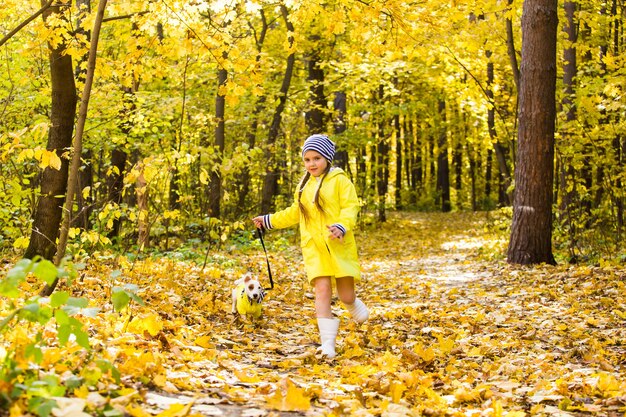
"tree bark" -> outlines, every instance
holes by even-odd
[[[577,72],[576,44],[577,40],[577,26],[575,19],[576,4],[572,1],[564,1],[565,20],[564,31],[567,37],[568,44],[563,51],[563,57],[564,63],[563,72],[564,97],[562,102],[567,123],[563,132],[563,138],[565,143],[572,139],[569,133],[571,129],[570,124],[576,120],[575,95],[575,79]],[[569,237],[570,262],[574,261],[578,227],[575,203],[577,196],[577,190],[576,171],[572,165],[573,151],[570,146],[570,150],[561,153],[560,164],[560,182],[561,200],[560,209],[562,221],[568,226],[570,238]]]
[[[309,110],[305,114],[305,122],[309,134],[324,133],[326,124],[326,114],[325,110],[326,104],[326,99],[324,91],[324,71],[319,64],[321,59],[319,50],[314,50],[310,55],[308,61],[308,75],[307,80],[309,84],[311,103]],[[314,40],[319,42],[319,38]]]
[[[345,116],[347,112],[347,98],[345,92],[336,92],[333,102],[334,116],[334,132],[337,136],[346,130]],[[348,172],[350,169],[348,162],[349,160],[349,156],[347,151],[344,146],[338,145],[335,155],[335,164]]]
[[[522,51],[519,110],[519,146],[515,168],[515,181],[516,185],[513,216],[510,240],[507,254],[509,263],[522,264],[555,263],[552,251],[552,196],[554,157],[554,138],[556,107],[555,99],[556,83],[556,38],[558,23],[557,0],[526,0],[523,5],[522,28]]]
[[[511,183],[511,176],[507,161],[506,154],[502,145],[500,144],[495,127],[495,102],[494,93],[492,88],[494,81],[494,65],[490,58],[493,52],[487,50],[486,55],[489,60],[487,67],[487,83],[486,94],[489,102],[488,115],[488,130],[495,152],[500,175],[499,182],[507,192],[505,193],[499,193],[499,203],[504,206],[509,206],[512,200],[508,193]]]
[[[29,245],[25,252],[24,257],[29,258],[40,256],[51,261],[57,250],[57,242],[62,215],[62,207],[67,188],[69,163],[67,158],[63,156],[64,151],[71,146],[76,111],[77,97],[71,56],[64,53],[65,45],[58,45],[55,49],[49,44],[50,52],[49,57],[51,80],[51,95],[52,99],[50,117],[50,127],[48,135],[47,150],[56,152],[62,162],[59,170],[49,167],[45,168],[42,174],[40,195],[33,216],[33,223]],[[55,15],[61,15],[63,6],[53,6],[45,9],[43,16],[44,21]]]
[[[378,142],[376,148],[376,162],[375,177],[377,189],[378,201],[378,219],[381,223],[386,221],[386,198],[388,190],[389,176],[389,142],[384,127],[386,123],[384,108],[384,89],[382,83],[378,90],[378,106],[381,110],[378,122]]]
[[[226,85],[228,73],[225,68],[218,69],[218,87],[215,102],[215,115],[217,123],[215,130],[214,148],[216,154],[212,161],[212,163],[218,166],[221,164],[225,147],[225,97],[221,92],[222,87]],[[208,207],[208,216],[218,218],[221,216],[221,197],[222,191],[221,176],[220,169],[211,169],[208,191],[209,204]]]
[[[513,24],[512,19],[507,17],[506,20],[507,46],[507,50],[515,84],[517,90],[519,91],[519,86],[520,74],[517,57],[517,52],[515,46],[513,31]],[[513,5],[513,0],[506,0],[510,10]]]
[[[395,114],[393,119],[393,123],[394,127],[396,142],[396,158],[395,193],[395,206],[396,210],[403,210],[402,193],[402,181],[403,159],[403,140],[399,114]]]
[[[437,165],[437,189],[440,199],[442,213],[451,211],[450,184],[450,179],[448,155],[447,126],[446,128],[446,109],[444,100],[440,99],[438,102],[438,110],[441,124],[439,128]]]

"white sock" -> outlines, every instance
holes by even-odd
[[[363,302],[358,298],[356,298],[354,304],[344,304],[346,308],[352,316],[353,320],[358,323],[362,323],[366,321],[369,317],[369,312],[367,308]]]

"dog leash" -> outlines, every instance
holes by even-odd
[[[261,227],[256,229],[257,235],[260,241],[262,246],[265,253],[266,260],[269,279],[270,283],[270,287],[268,288],[264,288],[264,290],[271,290],[274,288],[274,284],[271,271],[268,255],[264,241],[263,237],[264,231],[265,230]]]

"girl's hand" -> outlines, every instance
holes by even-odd
[[[256,228],[263,228],[263,216],[258,216],[252,219],[252,220],[255,225]]]
[[[338,239],[343,242],[343,237],[344,235],[343,231],[334,225],[328,226],[327,224],[327,228],[330,234],[329,233],[329,238],[332,239]]]

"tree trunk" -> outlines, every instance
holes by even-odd
[[[485,197],[484,199],[485,203],[491,205],[492,184],[493,178],[492,168],[493,162],[493,150],[488,148],[487,152],[485,164]],[[490,207],[483,207],[486,208],[492,208]],[[482,205],[485,206],[485,204]]]
[[[422,152],[422,130],[417,129],[418,126],[415,126],[410,129],[415,132],[410,136],[412,137],[411,144],[411,174],[410,172],[411,180],[411,203],[416,205],[418,200],[418,194],[423,185],[423,180],[424,174]]]
[[[107,177],[108,196],[106,200],[118,206],[121,204],[123,195],[123,181],[128,154],[121,147],[117,146],[111,152],[111,168],[110,173]],[[112,228],[108,233],[108,237],[112,239],[119,237],[121,225],[121,220],[117,218],[113,220]]]
[[[388,191],[389,175],[389,144],[384,127],[386,122],[384,112],[380,111],[378,123],[378,141],[376,149],[376,165],[375,176],[377,188],[378,202],[378,219],[381,223],[386,221],[386,196]],[[383,104],[384,92],[383,85],[381,84],[378,91],[378,105],[380,109],[384,108]]]
[[[623,188],[624,156],[624,149],[626,145],[624,142],[623,135],[616,131],[612,144],[616,162],[616,173],[613,177],[614,192],[612,194],[615,203],[616,219],[616,229],[618,241],[621,241],[624,227],[624,203]],[[612,0],[610,25],[613,37],[613,56],[622,56],[622,46],[624,38],[624,21],[623,17],[624,9],[623,2],[619,6],[620,10],[618,13],[618,4],[617,0]],[[623,124],[621,114],[616,111],[615,118],[615,125],[619,126]]]
[[[442,212],[447,212],[451,211],[450,185],[447,135],[446,116],[446,108],[444,99],[440,99],[438,102],[438,110],[441,124],[439,128],[437,165],[437,191],[440,197],[441,209]]]
[[[107,176],[108,202],[118,207],[121,205],[124,195],[124,177],[126,173],[127,160],[129,155],[124,144],[115,144],[111,152],[111,169]],[[118,126],[120,130],[126,138],[130,135],[133,124],[133,117],[136,110],[136,93],[139,88],[139,79],[134,69],[129,69],[130,73],[133,78],[131,86],[122,86],[123,95],[122,98],[122,110],[119,115]],[[112,229],[108,232],[109,239],[116,239],[120,237],[121,231],[122,219],[117,217],[113,219]],[[138,30],[137,24],[133,22],[132,27],[133,32]]]
[[[515,167],[515,181],[516,185],[513,216],[508,253],[508,262],[518,264],[555,263],[551,247],[552,227],[552,196],[554,157],[554,150],[556,71],[556,38],[558,23],[557,0],[526,0],[523,5],[522,26],[523,37],[520,88],[518,146],[517,161]]]
[[[492,88],[494,81],[494,65],[490,58],[493,53],[487,50],[486,55],[489,61],[487,65],[487,83],[486,94],[489,102],[488,115],[488,130],[494,149],[498,163],[499,173],[499,183],[507,192],[511,184],[511,176],[507,161],[506,154],[503,146],[499,143],[499,139],[495,127],[495,104],[494,93]],[[503,206],[509,206],[511,203],[511,197],[506,193],[499,192],[499,203]]]
[[[82,169],[78,172],[78,188],[76,196],[77,201],[77,205],[79,209],[77,214],[73,219],[72,226],[81,228],[84,230],[89,230],[92,224],[91,219],[91,214],[93,210],[93,196],[91,191],[87,195],[83,195],[83,190],[87,187],[91,190],[93,190],[93,170],[91,162],[93,158],[92,150],[85,150],[82,157],[86,162]]]
[[[402,195],[402,180],[403,158],[403,140],[401,127],[400,120],[400,115],[396,114],[394,117],[394,127],[396,142],[396,160],[395,191],[395,204],[396,210],[403,210]]]
[[[225,97],[221,92],[227,81],[228,73],[226,69],[220,68],[218,71],[218,86],[215,101],[215,115],[217,123],[215,128],[214,149],[216,154],[211,162],[219,167],[221,164],[225,147]],[[208,216],[216,218],[220,218],[221,214],[221,196],[222,192],[221,175],[220,170],[211,166],[208,193],[209,204],[208,207]]]
[[[185,63],[183,74],[182,97],[180,120],[176,136],[177,141],[176,146],[177,156],[181,152],[184,134],[184,123],[186,115],[187,89],[187,75],[189,66],[190,58],[187,56]],[[178,167],[178,158],[174,158],[170,182],[168,201],[170,210],[180,210],[182,206],[180,199],[180,171]]]
[[[576,4],[572,1],[564,1],[565,20],[564,30],[568,41],[563,53],[564,66],[563,72],[564,97],[562,102],[565,113],[565,118],[568,123],[564,127],[563,138],[565,144],[572,139],[568,132],[572,131],[571,124],[576,120],[575,95],[574,81],[577,73],[576,49],[575,45],[577,41],[577,26],[575,19]],[[569,233],[570,262],[574,261],[578,227],[575,202],[577,197],[576,172],[572,164],[574,150],[570,147],[567,151],[561,152],[560,165],[560,180],[561,202],[560,207],[561,217],[568,227]]]
[[[335,135],[339,135],[345,131],[347,127],[345,123],[345,116],[347,112],[347,103],[346,94],[342,92],[336,92],[333,102],[334,116],[334,131]],[[336,165],[346,171],[351,171],[348,163],[349,159],[348,153],[342,145],[338,144],[338,148],[335,154],[335,161]]]
[[[276,162],[271,149],[274,145],[278,137],[283,112],[286,105],[288,91],[291,83],[295,61],[295,55],[292,51],[288,57],[282,84],[279,95],[279,102],[274,114],[267,141],[268,148],[266,152],[267,168],[262,192],[261,213],[269,213],[273,207],[273,199],[277,190],[277,181],[278,175]],[[294,32],[294,27],[288,18],[288,11],[285,5],[281,5],[280,9],[289,34]],[[294,38],[290,34],[289,39],[290,46],[294,42]]]
[[[305,114],[305,122],[309,134],[324,133],[326,129],[325,116],[326,99],[324,91],[324,71],[319,64],[321,60],[319,50],[315,50],[309,55],[308,66],[308,75],[307,80],[309,84],[311,103],[309,110]],[[319,42],[319,39],[314,40]]]
[[[44,168],[41,180],[41,194],[38,200],[33,216],[33,225],[29,245],[24,255],[25,258],[32,258],[38,255],[48,260],[52,260],[56,252],[60,226],[62,217],[62,208],[67,188],[69,161],[61,155],[71,146],[77,100],[77,96],[71,56],[64,53],[65,45],[59,45],[55,48],[49,45],[50,51],[49,58],[51,78],[51,97],[50,126],[48,137],[47,150],[56,152],[61,159],[61,166],[59,170],[49,167]],[[46,9],[43,14],[44,21],[56,14],[61,16],[63,6],[53,6]]]
[[[517,57],[517,52],[515,46],[513,30],[513,23],[511,18],[507,17],[506,20],[507,46],[507,50],[515,84],[517,90],[519,91],[519,86],[520,74]],[[506,0],[510,11],[513,5],[513,0]]]
[[[144,169],[143,162],[140,162],[137,168],[140,172],[136,180],[137,207],[139,211],[138,222],[138,235],[137,244],[140,250],[150,247],[150,232],[149,209],[149,190],[147,181],[146,181],[143,173]]]

